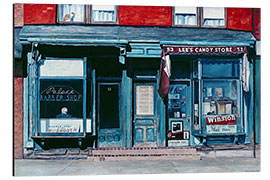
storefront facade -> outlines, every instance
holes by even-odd
[[[35,149],[66,148],[97,148],[148,147],[201,146],[208,144],[249,144],[253,141],[254,109],[254,65],[256,54],[256,40],[251,32],[209,28],[168,27],[101,25],[24,25],[19,34],[19,41],[23,48],[23,54],[26,58],[28,75],[23,79],[23,147]],[[159,78],[163,70],[160,66],[163,56],[167,56],[170,63],[170,73],[168,94],[164,97],[160,97],[158,90],[160,85]]]

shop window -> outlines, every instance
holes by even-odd
[[[197,24],[197,8],[195,7],[175,7],[174,10],[174,24],[177,25],[185,25],[196,26]]]
[[[91,19],[92,23],[101,22],[116,22],[116,8],[115,6],[105,5],[92,5],[91,12]]]
[[[239,92],[239,81],[235,80],[219,80],[221,81],[216,80],[210,81],[211,80],[206,81],[206,79],[203,83],[203,107],[202,112],[203,116],[210,115],[234,115],[239,114],[240,108],[239,110],[240,105],[239,100],[240,95]]]
[[[42,61],[39,70],[39,133],[83,133],[84,125],[85,93],[84,61],[81,59],[47,59]]]
[[[202,96],[203,100],[202,109],[202,115],[206,116],[207,115],[224,115],[239,114],[240,110],[239,108],[240,104],[240,85],[239,81],[240,75],[240,60],[224,60],[218,59],[220,60],[205,60],[201,61],[202,67]]]
[[[217,27],[221,26],[225,26],[225,9],[220,7],[204,7],[203,10],[202,22],[203,26],[213,26]]]
[[[203,64],[202,69],[202,77],[207,78],[234,78],[239,77],[240,73],[240,70],[239,61],[231,60],[205,60],[201,63]]]
[[[59,22],[66,23],[84,23],[85,21],[85,7],[84,5],[66,4],[61,4],[58,9],[59,17]]]

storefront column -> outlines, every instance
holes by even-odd
[[[123,101],[125,105],[123,107],[124,114],[124,118],[123,119],[126,125],[125,124],[124,131],[124,136],[125,146],[128,147],[132,147],[132,80],[131,78],[127,76],[127,70],[123,70],[122,77],[122,93]]]

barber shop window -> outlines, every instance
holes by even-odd
[[[70,4],[60,4],[62,5],[58,5],[58,23],[63,24],[89,24],[94,23],[103,24],[112,24],[117,23],[117,6],[109,5],[90,5]]]
[[[85,95],[85,88],[84,63],[83,59],[46,59],[41,62],[39,69],[39,133],[83,133],[84,127]]]
[[[224,27],[225,25],[225,8],[219,7],[204,7],[202,10],[202,26],[209,27]]]
[[[174,10],[174,23],[175,25],[188,26],[197,26],[197,17],[198,19],[197,12],[197,8],[195,7],[175,7]]]

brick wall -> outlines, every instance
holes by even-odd
[[[172,9],[171,7],[155,6],[120,6],[118,7],[119,17],[119,25],[123,25],[148,26],[172,26]]]
[[[227,8],[227,28],[230,29],[237,30],[252,31],[252,8]]]
[[[14,123],[14,158],[23,158],[23,78],[14,77]]]
[[[253,11],[253,23],[254,21],[253,26],[254,24],[253,29],[253,33],[256,39],[259,40],[261,39],[261,9],[259,8],[255,8]]]
[[[56,5],[54,4],[24,4],[24,24],[55,24],[56,22]]]
[[[23,16],[24,18],[23,13],[23,4],[14,4],[14,27],[22,27],[24,23],[23,20]]]

